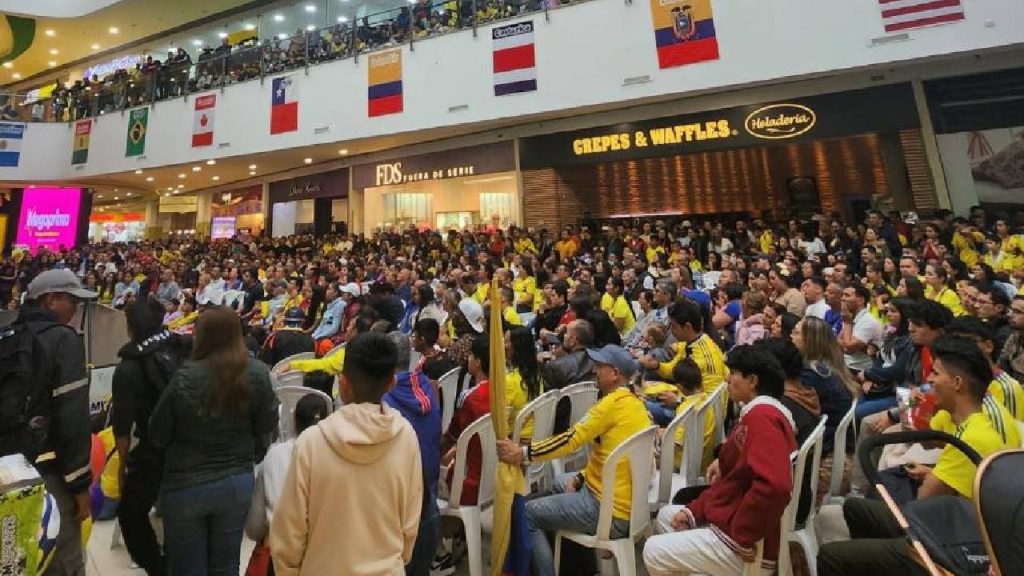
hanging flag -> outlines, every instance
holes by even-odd
[[[961,0],[879,0],[885,32],[889,33],[964,20],[965,16]]]
[[[212,146],[213,142],[216,99],[216,94],[212,93],[196,97],[194,107],[194,117],[192,137],[192,147]]]
[[[534,37],[534,26],[531,20],[492,29],[494,88],[495,96],[500,96],[537,90]]]
[[[491,544],[491,576],[528,576],[532,547],[526,517],[526,480],[520,467],[498,461],[495,482],[495,491],[493,503],[493,526]],[[489,322],[489,369],[490,409],[496,439],[510,439],[510,424],[507,417],[506,384],[504,334],[500,309],[492,304]],[[497,277],[492,280],[491,294],[499,293],[499,281]]]
[[[71,162],[72,165],[85,164],[88,159],[92,119],[86,119],[75,123],[74,128],[74,133],[73,150]]]
[[[14,60],[32,46],[35,39],[37,25],[36,19],[7,15],[0,15],[0,61],[7,62]]]
[[[17,167],[20,159],[21,145],[25,128],[25,123],[18,123],[0,122],[0,166],[5,167]]]
[[[298,76],[293,74],[273,79],[272,84],[272,99],[270,129],[271,135],[297,131],[298,127]]]
[[[650,6],[660,69],[662,69],[720,58],[712,12],[711,0],[650,0]]]
[[[373,54],[369,57],[368,74],[368,116],[373,117],[403,112],[402,54],[401,48]]]
[[[143,155],[145,152],[145,148],[148,120],[149,107],[142,107],[130,111],[129,116],[126,150],[126,157]]]

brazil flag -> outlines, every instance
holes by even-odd
[[[143,155],[145,151],[145,147],[148,118],[148,107],[135,109],[130,111],[127,134],[126,151],[126,157]]]

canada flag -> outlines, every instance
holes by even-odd
[[[215,119],[216,94],[206,94],[195,98],[193,130],[192,135],[192,147],[212,146],[213,142]]]

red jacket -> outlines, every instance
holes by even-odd
[[[475,386],[464,396],[454,412],[453,417],[445,434],[445,441],[450,445],[455,445],[459,437],[466,428],[481,417],[490,413],[489,386],[489,381],[485,380]],[[482,464],[482,449],[478,438],[474,438],[469,443],[466,462],[453,462],[449,469],[445,480],[450,489],[456,466],[467,466],[460,502],[462,506],[469,506],[477,504]]]
[[[773,563],[777,560],[780,542],[780,520],[791,496],[792,482],[791,454],[798,449],[794,432],[795,428],[789,411],[778,401],[767,396],[759,396],[742,409],[739,421],[721,448],[719,455],[720,479],[688,506],[694,521],[698,526],[707,524],[723,541],[746,560],[753,560],[755,543],[764,539],[764,560]]]

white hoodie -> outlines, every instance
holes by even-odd
[[[404,565],[411,557],[418,530],[422,500],[422,470],[417,438],[410,424],[396,411],[383,404],[347,404],[323,421],[303,432],[298,439],[289,473],[271,522],[269,542],[277,576],[386,575],[404,575]]]

